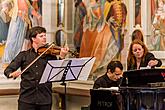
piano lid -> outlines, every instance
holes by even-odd
[[[125,71],[123,74],[123,78],[121,86],[139,87],[148,86],[149,86],[150,83],[165,82],[165,69],[157,68],[155,69],[145,69],[135,70]]]

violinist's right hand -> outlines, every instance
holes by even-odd
[[[22,72],[16,71],[11,73],[10,73],[9,77],[11,78],[15,78],[14,79],[18,77],[21,73]]]

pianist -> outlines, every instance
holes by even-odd
[[[120,61],[112,61],[108,64],[107,68],[107,72],[102,76],[97,79],[96,80],[94,83],[93,89],[94,87],[94,89],[103,88],[118,87],[119,87],[121,82],[121,78],[123,75],[123,66]],[[116,105],[115,108],[115,110],[123,110],[122,101],[122,96],[119,94],[114,94],[113,92],[113,95],[117,95],[115,96],[115,100],[114,105]]]
[[[107,72],[102,76],[97,79],[96,80],[94,83],[94,84],[93,88],[96,89],[101,88],[99,87],[103,88],[116,87],[118,87],[120,85],[122,74],[123,76],[123,66],[120,61],[112,61],[108,64],[107,68]]]

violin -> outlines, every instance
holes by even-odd
[[[50,46],[46,44],[45,46],[42,46],[42,47],[38,48],[37,52],[40,55],[41,54],[44,53],[44,55],[53,55],[53,56],[60,55],[60,51],[62,47],[56,46],[56,45],[51,46],[51,48],[49,48]],[[68,52],[71,53],[71,55],[77,58],[79,57],[79,54],[77,52],[74,52],[70,50]],[[49,48],[49,49],[48,48]]]
[[[60,55],[60,52],[61,48],[59,47],[53,46],[46,51],[46,50],[48,47],[49,46],[44,46],[39,48],[38,47],[37,52],[39,55],[43,53],[44,51],[45,53],[43,54],[48,55],[54,55],[52,56]]]

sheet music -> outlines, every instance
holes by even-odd
[[[95,57],[93,58],[86,64],[81,73],[83,74],[80,74],[79,78],[77,79],[80,80],[87,80],[89,75],[91,71],[96,58]],[[89,58],[81,58],[86,61],[87,61],[91,58],[87,57]]]
[[[115,91],[119,91],[119,87],[111,87],[109,88],[97,88],[100,90],[106,90]]]
[[[75,58],[60,60],[52,60],[48,61],[47,65],[46,66],[45,71],[43,73],[42,77],[40,81],[40,83],[44,83],[49,81],[51,82],[55,81],[53,82],[60,82],[61,80],[66,67],[67,67],[68,62],[71,61],[71,64],[66,75],[66,79],[65,79],[66,81],[73,80],[87,80],[94,63],[95,59],[95,58],[88,57],[86,58]]]
[[[44,72],[43,72],[42,78],[41,78],[40,83],[44,83],[47,82],[47,80],[49,76],[49,73],[53,72],[53,73],[58,73],[61,70],[62,71],[62,68],[60,68],[63,62],[62,60],[56,60],[56,62],[54,60],[51,60],[47,64]],[[58,64],[58,67],[55,69],[52,68],[52,65],[57,65]],[[61,74],[56,77],[61,78],[62,77],[62,74]],[[53,76],[53,74],[50,74],[50,77],[52,77]],[[54,66],[53,67],[54,67]],[[58,67],[59,67],[59,68]],[[63,71],[64,71],[64,70]]]
[[[140,70],[145,69],[151,69],[151,67],[149,66],[145,67],[140,67]]]

